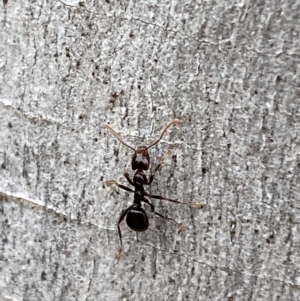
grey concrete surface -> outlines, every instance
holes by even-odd
[[[1,3],[0,62],[0,221],[0,300],[97,300],[106,301],[125,300],[164,301],[199,300],[292,300],[300,300],[300,100],[300,1],[111,1],[24,1],[8,0]],[[182,200],[206,203],[206,208],[199,209],[153,200],[158,212],[166,214],[183,223],[185,228],[182,232],[174,223],[155,217],[146,207],[150,222],[149,230],[137,235],[122,224],[125,251],[120,260],[114,259],[119,247],[115,223],[121,211],[131,204],[133,195],[115,187],[106,187],[105,182],[113,179],[125,185],[124,171],[129,170],[132,151],[119,143],[104,127],[109,124],[118,131],[124,140],[133,145],[149,144],[157,138],[166,124],[175,118],[182,119],[182,124],[169,130],[161,142],[150,150],[153,166],[168,149],[172,150],[150,188],[149,192]]]

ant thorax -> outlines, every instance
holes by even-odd
[[[147,184],[147,178],[143,171],[144,170],[137,170],[135,174],[134,173],[133,181],[135,185],[141,185],[141,186],[145,185],[146,182]]]

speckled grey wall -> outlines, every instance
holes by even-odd
[[[273,0],[265,1],[72,1],[26,1],[8,0],[1,3],[0,72],[0,213],[0,300],[99,300],[103,301],[132,300],[193,300],[292,300],[300,300],[300,100],[300,1]],[[119,245],[115,223],[121,211],[131,204],[134,195],[115,187],[106,187],[105,182],[113,179],[125,185],[124,170],[130,171],[131,150],[121,145],[104,127],[108,123],[119,132],[123,139],[133,145],[148,144],[158,137],[165,125],[176,117],[183,123],[170,129],[161,142],[150,150],[153,165],[170,148],[171,152],[148,191],[186,201],[203,202],[208,205],[201,210],[154,200],[157,211],[171,216],[185,225],[183,232],[175,224],[153,216],[149,210],[150,228],[137,236],[122,223],[125,253],[118,262],[115,258]]]

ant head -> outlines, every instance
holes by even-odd
[[[147,170],[149,169],[150,161],[150,157],[148,151],[148,149],[152,147],[158,143],[161,140],[168,128],[179,123],[181,123],[181,121],[177,119],[174,120],[168,124],[162,132],[159,138],[149,146],[141,146],[136,149],[124,142],[119,135],[113,128],[106,124],[106,128],[111,131],[114,136],[125,146],[133,150],[134,154],[132,158],[132,169],[135,170]]]
[[[150,163],[150,157],[148,151],[148,147],[146,146],[141,146],[139,147],[138,147],[134,154],[132,158],[132,170],[148,170]]]

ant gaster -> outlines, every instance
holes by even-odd
[[[123,174],[130,184],[134,186],[134,190],[119,183],[113,180],[107,182],[108,185],[115,184],[120,188],[130,192],[134,193],[134,203],[122,212],[117,222],[118,231],[121,247],[119,252],[116,257],[119,258],[122,254],[122,250],[123,246],[122,241],[122,236],[120,228],[120,224],[126,216],[126,222],[129,228],[137,232],[141,232],[147,230],[149,225],[148,217],[141,205],[142,202],[146,203],[154,214],[168,220],[172,220],[174,222],[180,227],[182,227],[180,223],[171,218],[156,212],[154,206],[147,197],[157,199],[168,201],[179,204],[184,204],[191,207],[202,208],[204,204],[198,203],[190,203],[182,202],[157,195],[151,195],[144,190],[144,185],[150,185],[153,181],[156,172],[158,171],[166,157],[170,152],[170,150],[162,157],[158,165],[150,175],[148,180],[144,172],[148,170],[150,165],[150,157],[148,151],[148,149],[157,144],[162,138],[169,127],[181,123],[181,120],[175,119],[167,125],[157,140],[149,146],[140,146],[136,149],[125,143],[116,131],[107,124],[106,128],[111,131],[114,136],[124,145],[134,151],[131,164],[135,173],[132,180],[127,172]]]

